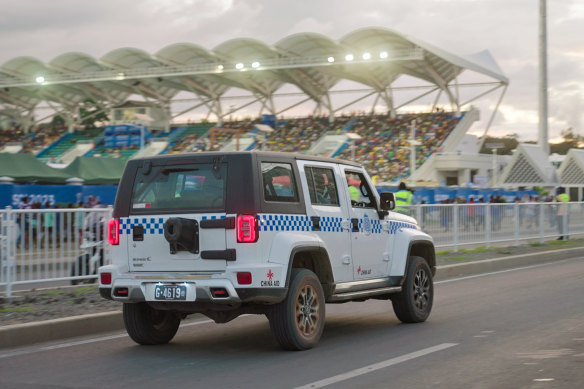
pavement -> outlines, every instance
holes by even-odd
[[[0,348],[11,348],[38,343],[98,334],[114,331],[125,330],[121,311],[113,311],[102,313],[84,315],[30,323],[0,326]],[[584,256],[584,246],[540,251],[488,259],[473,260],[460,263],[442,264],[437,265],[436,281],[451,278],[470,276],[478,274],[534,265],[566,259]],[[199,315],[193,315],[189,318],[202,317]]]

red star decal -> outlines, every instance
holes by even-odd
[[[358,274],[362,273],[361,272],[361,266],[359,266],[357,270]]]
[[[274,276],[274,275],[271,270],[270,268],[267,274],[268,279],[271,281]]]

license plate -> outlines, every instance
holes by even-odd
[[[155,285],[154,296],[155,300],[186,300],[186,286],[182,285]]]

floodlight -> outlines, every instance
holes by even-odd
[[[118,73],[116,76],[116,80],[124,80],[125,78],[125,74],[122,72]]]
[[[254,69],[259,67],[260,65],[260,63],[256,61],[254,62],[253,62],[251,66],[253,67],[251,68],[255,68]]]
[[[36,78],[36,82],[40,84],[44,83],[45,82],[45,78],[42,76],[37,76]]]
[[[345,60],[348,61],[352,61],[354,58],[355,57],[351,54],[347,54],[345,57]]]
[[[244,64],[242,63],[237,63],[235,67],[236,67],[236,69],[240,70],[244,68]]]
[[[217,69],[218,71],[222,71],[224,68],[224,66],[220,64],[220,65],[217,66]]]
[[[379,56],[380,58],[384,59],[388,57],[388,53],[385,51],[384,51],[380,53]]]
[[[335,58],[331,56],[329,58],[328,56],[328,61],[329,63],[333,63],[335,60]]]
[[[363,60],[367,60],[371,59],[371,54],[367,52],[362,55]]]

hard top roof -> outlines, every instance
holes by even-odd
[[[338,163],[357,167],[361,167],[362,165],[356,162],[341,159],[315,156],[304,154],[284,152],[260,151],[246,151],[228,152],[217,151],[213,152],[207,152],[187,153],[159,155],[133,159],[128,162],[131,163],[137,163],[141,161],[179,160],[197,157],[209,157],[233,155],[256,155],[263,158],[286,159],[306,160],[310,161],[334,163]]]

